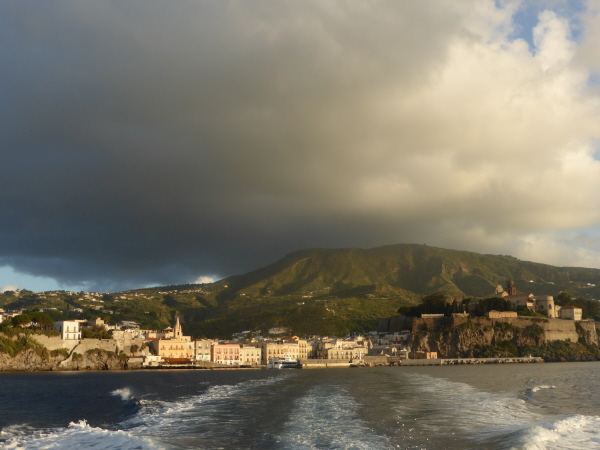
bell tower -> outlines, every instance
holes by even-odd
[[[179,315],[180,314],[176,313],[176,321],[174,329],[174,338],[177,339],[181,339],[183,335],[181,326],[180,321]]]
[[[507,283],[506,288],[506,292],[507,292],[509,296],[517,295],[517,292],[515,284],[513,280],[508,280]]]

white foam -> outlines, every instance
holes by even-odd
[[[132,393],[130,389],[126,387],[127,388],[118,389],[111,392],[110,395],[122,397],[120,398],[124,401],[128,401],[133,397]]]
[[[49,431],[36,430],[26,425],[16,425],[6,428],[1,435],[6,441],[0,448],[5,449],[59,449],[64,450],[93,448],[94,450],[115,449],[164,449],[165,445],[160,438],[171,438],[179,433],[188,432],[198,423],[204,420],[212,420],[222,404],[231,401],[246,391],[269,386],[288,377],[283,374],[277,377],[271,377],[267,379],[246,381],[235,385],[223,385],[211,386],[202,394],[170,402],[145,399],[139,401],[141,408],[133,417],[119,424],[120,430],[110,430],[89,426],[85,420],[69,424],[68,428],[59,428]],[[112,391],[111,395],[118,396],[126,402],[134,398],[129,387]]]
[[[415,390],[421,401],[421,406],[428,410],[428,414],[419,421],[419,427],[439,434],[448,433],[448,417],[453,429],[461,432],[462,436],[481,444],[497,443],[501,448],[508,448],[532,450],[553,449],[581,449],[600,448],[600,418],[580,415],[572,416],[540,414],[529,407],[528,402],[518,397],[518,393],[509,393],[503,394],[480,391],[466,384],[422,375],[413,377],[412,382],[420,382],[419,388]],[[556,389],[551,385],[539,385],[526,391],[532,393],[547,389]],[[404,408],[397,411],[404,416],[412,412]]]
[[[2,447],[10,450],[33,449],[50,449],[73,450],[87,448],[97,450],[120,449],[159,449],[164,447],[156,444],[147,438],[138,437],[124,431],[111,431],[89,426],[85,420],[74,423],[70,423],[68,427],[47,432],[37,432],[32,435],[24,436],[16,436],[8,439]]]
[[[556,386],[550,385],[541,385],[539,386],[535,386],[532,388],[527,389],[525,392],[526,394],[530,394],[538,392],[542,390],[551,389],[556,389]]]
[[[340,386],[319,386],[312,389],[309,394],[295,401],[292,418],[285,426],[284,431],[275,441],[284,449],[373,449],[390,448],[388,437],[378,435],[362,423],[356,412],[358,405],[354,399],[346,394]]]
[[[600,425],[600,418],[596,417],[576,415],[556,420],[556,421],[535,425],[523,430],[521,436],[515,440],[515,446],[512,448],[522,448],[526,450],[554,450],[565,449],[580,450],[594,448],[600,448],[600,435],[597,430]]]
[[[232,385],[217,385],[209,387],[204,393],[174,401],[161,401],[144,399],[140,400],[141,409],[138,413],[122,423],[124,427],[141,434],[164,435],[185,431],[204,422],[211,422],[217,414],[226,412],[230,410],[229,402],[246,392],[270,386],[287,378],[284,374],[279,376],[260,380],[251,380]]]

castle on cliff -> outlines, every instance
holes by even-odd
[[[555,318],[559,317],[560,306],[554,304],[553,296],[543,295],[534,296],[533,294],[518,294],[513,280],[508,280],[505,289],[499,283],[494,291],[494,296],[510,301],[513,308],[523,307],[535,312],[546,312],[549,318]]]

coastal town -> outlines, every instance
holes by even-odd
[[[479,363],[481,358],[433,347],[425,338],[430,333],[445,327],[458,330],[468,324],[490,329],[512,327],[524,329],[533,325],[540,327],[546,341],[581,342],[582,329],[590,342],[597,343],[594,320],[582,320],[581,307],[555,305],[553,297],[518,294],[510,280],[504,288],[498,284],[493,297],[508,302],[512,307],[505,311],[489,310],[484,317],[473,317],[469,311],[446,314],[422,313],[417,317],[400,314],[392,317],[380,319],[376,330],[360,334],[351,334],[344,337],[318,336],[295,337],[287,327],[273,327],[264,331],[258,330],[239,331],[227,340],[194,338],[183,333],[180,316],[176,315],[173,326],[160,330],[143,329],[136,321],[125,321],[112,325],[99,318],[66,320],[42,324],[35,323],[35,318],[25,323],[14,318],[25,317],[22,311],[0,311],[0,323],[11,320],[24,329],[41,328],[52,333],[32,334],[32,338],[49,351],[62,352],[65,356],[59,367],[72,368],[79,355],[96,352],[109,352],[126,359],[127,368],[277,368],[293,367],[302,368],[421,364],[446,363]],[[503,362],[532,362],[530,358],[522,361],[513,355]],[[517,311],[532,312],[536,317],[521,316]],[[480,305],[478,301],[468,305],[471,310]]]

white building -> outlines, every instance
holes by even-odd
[[[559,315],[560,319],[571,320],[577,321],[582,320],[582,308],[577,307],[570,305],[562,307],[559,311]]]
[[[80,322],[76,321],[59,321],[54,323],[54,330],[60,331],[62,340],[80,340],[81,338]]]

